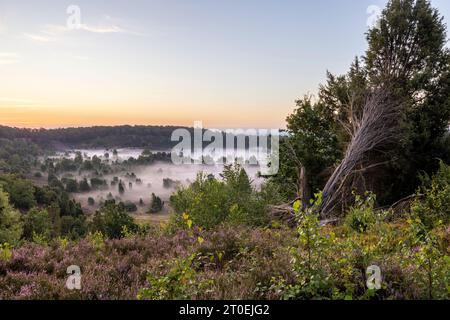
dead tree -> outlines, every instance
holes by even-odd
[[[287,152],[296,165],[296,180],[295,185],[297,198],[293,201],[300,200],[301,202],[301,208],[304,209],[308,206],[311,197],[311,193],[310,188],[308,183],[307,172],[305,167],[302,162],[297,155],[293,146],[288,140],[286,144],[287,148]]]
[[[377,154],[385,154],[393,148],[396,142],[398,142],[401,134],[402,104],[392,96],[390,90],[386,88],[378,88],[367,99],[360,117],[351,116],[351,139],[346,151],[344,158],[340,164],[335,170],[323,189],[322,202],[320,209],[321,218],[329,217],[336,207],[342,205],[351,191],[350,190],[355,178],[363,176],[364,172],[387,163],[386,161],[379,161],[380,157],[373,156]]]

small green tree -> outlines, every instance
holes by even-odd
[[[421,218],[413,213],[408,220],[410,235],[409,236],[410,246],[405,246],[404,250],[406,259],[404,263],[411,259],[414,263],[414,265],[417,269],[412,280],[415,283],[423,290],[428,299],[448,299],[450,294],[448,289],[448,285],[450,261],[449,257],[440,251],[439,237],[437,235],[436,231],[442,228],[442,225],[438,224],[435,225],[436,229],[431,230],[422,222]],[[410,250],[412,246],[414,249]]]
[[[296,280],[295,284],[288,286],[285,294],[285,298],[290,299],[312,299],[320,297],[331,297],[333,284],[333,280],[331,276],[327,271],[325,267],[325,263],[331,249],[331,244],[333,240],[322,233],[318,214],[315,212],[317,208],[309,208],[305,211],[301,211],[301,203],[298,201],[294,203],[294,210],[297,214],[299,220],[298,231],[298,238],[299,242],[298,247],[291,248],[291,252],[293,259],[294,271],[296,275]],[[320,194],[316,200],[316,205],[320,207]]]
[[[13,205],[17,208],[27,210],[31,208],[36,205],[36,201],[34,197],[34,189],[33,184],[29,181],[21,179],[13,179],[10,186],[7,189],[10,196],[10,200]]]
[[[440,168],[436,174],[430,179],[426,177],[424,179],[424,186],[420,188],[419,193],[423,195],[423,199],[419,199],[414,202],[411,208],[412,213],[419,218],[428,229],[434,228],[437,224],[450,222],[450,166],[440,162]]]
[[[118,191],[120,195],[121,193],[121,195],[125,193],[125,188],[121,180],[118,185]]]
[[[349,210],[345,218],[345,224],[352,229],[357,232],[364,233],[376,222],[376,216],[374,212],[374,208],[376,197],[373,193],[368,192],[363,196],[354,193],[355,198],[355,202],[353,206],[349,208]]]
[[[26,240],[32,241],[36,237],[48,241],[51,239],[53,226],[51,218],[49,214],[46,210],[40,210],[36,208],[32,208],[28,213],[23,216],[23,235]]]
[[[189,213],[195,225],[201,226],[207,228],[211,228],[219,224],[225,220],[228,214],[228,209],[226,205],[228,201],[227,195],[225,191],[225,186],[224,182],[214,179],[210,179],[203,173],[199,173],[195,181],[188,187],[179,189],[176,193],[171,196],[171,202],[172,206],[178,214],[178,218],[184,213]]]
[[[74,179],[67,179],[66,184],[66,191],[70,193],[74,193],[78,192],[79,186],[78,187],[78,182]]]
[[[253,189],[249,178],[244,169],[239,165],[236,164],[231,166],[225,166],[222,176],[222,181],[204,173],[199,173],[195,181],[189,187],[181,188],[171,196],[171,202],[172,206],[178,214],[175,219],[180,221],[182,213],[188,213],[192,218],[194,225],[206,228],[212,228],[224,222],[236,224],[261,225],[267,222],[268,218],[266,207],[268,203],[265,198],[266,194]]]
[[[122,238],[124,233],[122,233],[124,226],[125,226],[129,232],[136,232],[138,229],[138,225],[134,221],[132,217],[126,212],[124,206],[119,204],[116,204],[114,200],[106,201],[102,208],[95,213],[91,226],[92,231],[98,231],[112,239]]]
[[[162,211],[164,204],[160,197],[156,196],[153,192],[152,195],[152,197],[150,209],[149,208],[149,213],[157,213]]]
[[[91,197],[88,198],[88,203],[90,206],[94,206],[95,204],[95,199]]]
[[[79,186],[79,190],[82,192],[87,192],[91,190],[91,188],[86,178],[84,178],[81,182],[80,180]]]
[[[8,243],[13,245],[17,244],[21,237],[23,229],[21,220],[20,213],[16,210],[10,205],[8,195],[0,188],[0,243]]]

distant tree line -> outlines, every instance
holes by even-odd
[[[128,125],[120,126],[103,126],[72,128],[50,129],[38,129],[14,128],[0,125],[0,139],[5,139],[9,140],[22,139],[30,141],[44,148],[51,149],[78,148],[107,148],[128,147],[158,149],[169,149],[178,144],[178,141],[171,141],[171,136],[174,130],[179,129],[185,129],[189,131],[193,137],[194,128],[170,126],[132,126]],[[246,147],[250,144],[247,136],[245,141]],[[203,142],[204,147],[211,142]],[[236,140],[237,134],[234,138]]]

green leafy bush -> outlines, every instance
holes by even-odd
[[[430,230],[422,221],[419,217],[413,217],[408,219],[409,231],[409,246],[404,246],[404,253],[407,261],[413,261],[414,276],[410,280],[426,294],[428,299],[448,299],[450,296],[450,258],[448,254],[442,254],[441,241],[439,231],[443,231],[444,235],[449,230],[445,230],[446,228],[441,225],[437,225],[435,229]],[[413,250],[409,249],[413,246]]]
[[[114,200],[110,200],[105,202],[101,209],[95,213],[91,226],[92,231],[98,231],[105,235],[109,238],[113,239],[122,238],[123,236],[123,227],[125,226],[129,232],[136,232],[138,229],[138,225],[134,221],[132,217],[128,214],[122,204],[116,204]]]
[[[366,193],[363,197],[359,195],[355,194],[355,203],[349,210],[346,216],[345,220],[345,224],[349,227],[355,231],[365,233],[376,221],[376,215],[374,211],[375,195],[371,193]]]
[[[152,193],[151,205],[150,206],[149,213],[157,213],[161,212],[164,206],[164,202],[161,199],[161,198]],[[141,200],[143,206],[143,202],[141,198]]]
[[[95,199],[93,197],[89,197],[88,200],[88,205],[93,206],[95,205]]]
[[[450,166],[441,162],[439,170],[431,179],[427,178],[424,179],[424,184],[418,192],[423,194],[423,199],[419,199],[414,202],[411,208],[412,215],[420,218],[420,219],[427,228],[432,228],[440,222],[442,223],[446,223],[450,222]]]
[[[9,198],[10,202],[15,208],[20,209],[27,210],[31,208],[37,204],[34,195],[34,187],[31,181],[26,180],[18,178],[14,175],[4,175],[0,177],[0,186],[3,186],[3,190],[4,190],[9,194]]]
[[[251,185],[251,182],[243,168],[237,164],[233,166],[226,166],[222,174],[222,179],[219,180],[209,175],[203,173],[199,173],[195,181],[188,187],[179,189],[170,199],[172,206],[178,214],[174,219],[174,224],[181,225],[181,214],[188,213],[192,218],[194,225],[206,228],[211,228],[225,222],[239,224],[261,225],[268,221],[266,210],[266,204],[263,194],[254,190]]]
[[[333,284],[331,276],[325,269],[326,258],[331,247],[331,238],[323,234],[320,225],[319,216],[315,212],[315,207],[321,204],[318,201],[314,206],[303,212],[300,211],[300,200],[294,203],[294,210],[298,213],[299,224],[297,229],[298,235],[298,247],[293,247],[291,250],[294,271],[296,276],[295,283],[290,285],[285,290],[284,299],[309,299],[331,297]]]
[[[204,291],[213,284],[213,280],[206,280],[198,281],[196,278],[196,272],[193,265],[198,262],[196,254],[191,254],[190,256],[173,260],[170,264],[170,269],[168,273],[159,275],[148,274],[147,279],[148,283],[148,287],[141,289],[138,294],[138,299],[163,300],[176,300],[191,299],[196,296],[199,292]]]
[[[0,261],[9,261],[12,257],[12,251],[10,245],[7,243],[3,244],[0,244]]]
[[[49,214],[46,210],[41,210],[34,208],[23,216],[23,237],[27,240],[32,240],[38,238],[49,241],[52,237],[53,224],[51,218]]]
[[[8,195],[0,188],[0,244],[7,243],[14,245],[18,243],[21,237],[23,229],[21,219],[20,213],[16,210],[10,205]]]

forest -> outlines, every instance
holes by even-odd
[[[31,141],[36,144],[46,149],[71,148],[103,148],[126,147],[145,147],[159,149],[170,149],[174,144],[171,140],[171,132],[181,127],[167,126],[123,126],[109,127],[105,126],[72,128],[52,129],[37,129],[15,128],[3,126],[0,125],[0,137],[9,140],[15,140],[19,139]]]
[[[183,299],[306,300],[450,300],[450,57],[447,29],[442,16],[427,0],[389,0],[381,15],[379,23],[366,32],[367,50],[363,56],[355,57],[346,74],[338,75],[327,72],[325,82],[319,85],[317,95],[302,96],[286,119],[286,134],[280,137],[280,169],[277,175],[266,177],[255,174],[248,166],[237,163],[223,166],[219,172],[210,172],[206,166],[189,177],[170,167],[171,132],[178,127],[132,126],[53,129],[23,129],[0,126],[0,299],[178,300]],[[82,278],[79,291],[66,288],[67,268],[72,265],[80,266]],[[379,288],[368,286],[367,268],[374,265],[380,268],[382,277]],[[139,148],[139,154],[123,158],[126,148]],[[92,155],[82,150],[101,149],[101,154]]]

